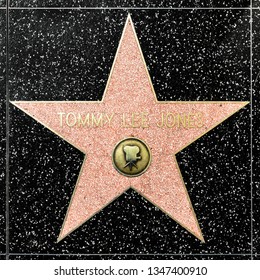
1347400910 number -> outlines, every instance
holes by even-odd
[[[160,275],[158,274],[165,275],[203,275],[207,275],[207,268],[205,267],[148,267],[148,275]]]

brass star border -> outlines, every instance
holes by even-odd
[[[130,15],[128,15],[103,96],[101,101],[16,101],[10,102],[86,155],[85,156],[61,230],[58,241],[62,240],[126,191],[130,186],[137,192],[160,209],[201,241],[205,242],[177,162],[175,155],[249,103],[238,101],[158,101],[152,83],[138,39]],[[152,150],[152,160],[151,165],[145,173],[135,178],[128,178],[117,172],[113,167],[111,159],[113,148],[121,140],[130,136],[136,137],[144,140]],[[205,127],[198,127],[190,132],[188,129],[170,130],[164,127],[160,128],[153,122],[168,109],[186,114],[199,111],[205,113]],[[106,112],[110,111],[110,115],[106,115],[109,127],[92,127],[85,131],[79,127],[63,126],[63,117],[68,115],[72,112],[83,112],[87,109],[92,115],[98,112]],[[119,125],[119,117],[135,105],[139,110],[143,110],[146,117],[150,115],[152,120],[151,127],[126,128]],[[95,143],[103,152],[99,152],[90,150],[91,143]],[[100,166],[97,160],[104,159],[104,166]],[[104,147],[104,141],[109,142],[108,147]],[[113,118],[117,120],[112,126],[111,122]],[[85,167],[88,159],[89,170]],[[162,157],[165,162],[159,162]],[[167,152],[169,148],[172,152]]]

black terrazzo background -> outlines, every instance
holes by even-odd
[[[250,43],[249,24],[249,11],[245,10],[202,10],[188,11],[184,10],[178,11],[177,10],[165,12],[141,11],[133,14],[133,18],[144,54],[154,85],[158,100],[248,100],[250,87],[250,73],[249,68],[250,64],[249,47]]]
[[[117,0],[97,0],[99,1],[91,0],[31,0],[10,0],[11,6],[16,7],[248,7],[250,4],[250,0],[232,0],[228,1],[220,0],[173,0],[168,1],[164,0]]]
[[[195,11],[179,10],[170,11],[143,11],[133,12],[133,19],[153,82],[159,100],[248,100],[250,88],[250,58],[249,10],[199,10]],[[114,10],[89,11],[61,10],[16,10],[10,12],[10,57],[11,61],[10,78],[10,89],[11,99],[20,100],[22,95],[23,100],[84,100],[101,99],[106,81],[111,67],[126,16],[126,12]]]
[[[258,0],[252,0],[252,3],[253,7],[260,7],[260,1]]]
[[[102,11],[48,10],[15,10],[10,12],[10,59],[11,63],[10,76],[10,91],[11,99],[16,100],[22,99],[27,100],[86,100],[101,99],[103,94],[104,89],[122,32],[126,15],[126,12],[118,11]]]
[[[250,260],[252,255],[174,255],[176,256],[170,255],[133,255],[116,255],[10,255],[10,260],[47,260],[45,259],[52,260],[108,260],[106,259],[113,260],[127,260],[131,259],[140,260],[148,260],[152,259],[157,260],[202,260],[200,259],[207,260],[215,260],[216,258],[220,260]]]
[[[254,114],[253,115],[253,144],[254,166],[253,164],[254,170],[254,194],[254,241],[255,253],[260,254],[260,237],[259,239],[260,231],[260,176],[259,172],[260,160],[260,138],[259,136],[260,130],[259,126],[260,120],[259,112],[260,100],[259,94],[260,90],[260,61],[259,63],[260,55],[260,32],[259,34],[260,26],[260,10],[255,10],[253,14],[253,94],[254,98],[253,109]]]
[[[5,230],[6,224],[5,215],[6,203],[5,205],[6,198],[5,183],[6,175],[5,177],[6,165],[6,143],[5,139],[6,133],[6,118],[5,114],[6,114],[5,92],[6,78],[5,74],[6,60],[6,27],[5,10],[0,10],[0,253],[5,253]]]
[[[250,258],[250,168],[249,105],[177,155],[178,161],[206,241],[202,244],[159,210],[132,190],[128,191],[60,243],[56,241],[83,159],[82,154],[21,111],[11,106],[11,152],[10,173],[11,177],[10,200],[10,254],[111,254],[103,258],[141,258],[137,256],[114,256],[118,254],[161,254],[146,256],[152,258],[172,258],[164,254],[178,254],[175,258],[203,258]],[[159,100],[250,100],[249,10],[221,10],[173,11],[132,11],[132,16]],[[120,10],[79,11],[39,10],[11,10],[10,15],[10,92],[11,100],[98,100],[102,96],[127,13]],[[188,254],[200,254],[195,256],[185,256]],[[228,254],[223,256],[206,254]],[[17,255],[9,258],[22,258]],[[38,258],[50,258],[45,255]]]

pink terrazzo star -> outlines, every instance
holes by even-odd
[[[86,154],[75,188],[58,240],[60,241],[84,223],[131,187],[141,195],[159,208],[200,240],[205,242],[185,186],[175,157],[176,153],[222,122],[247,104],[246,102],[158,102],[153,88],[130,16],[128,16],[127,20],[102,101],[90,102],[60,102],[56,101],[50,102],[39,102],[15,101],[13,104]],[[143,140],[150,148],[152,156],[151,164],[145,173],[137,177],[127,177],[117,172],[113,166],[112,159],[113,150],[117,143],[126,137],[136,137]],[[192,128],[182,127],[158,127],[161,115],[169,112],[184,115],[200,113],[203,119],[203,125]],[[129,116],[134,113],[144,112],[147,117],[146,123],[141,127],[122,127],[122,115]],[[89,119],[84,125],[81,121],[75,120],[75,116],[87,116],[104,116],[98,126]],[[136,123],[140,125],[140,114],[135,115]],[[111,116],[111,122],[107,119]]]

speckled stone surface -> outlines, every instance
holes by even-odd
[[[249,10],[201,10],[195,11],[173,10],[171,11],[143,11],[133,12],[132,16],[140,42],[157,95],[159,100],[248,100],[250,87],[249,33]],[[39,10],[10,11],[11,59],[12,64],[10,82],[11,100],[90,100],[101,99],[121,34],[127,12],[113,10],[109,11]]]
[[[260,62],[259,64],[260,56],[260,37],[259,33],[260,27],[260,10],[255,10],[253,14],[253,94],[254,100],[253,107],[254,111],[253,118],[253,147],[254,163],[253,167],[254,173],[253,180],[254,178],[254,190],[253,194],[255,199],[254,200],[254,207],[253,205],[254,213],[254,243],[255,253],[260,254],[260,176],[259,172],[260,160],[260,130],[259,126],[260,120],[259,110],[260,102],[259,94],[260,88]]]
[[[125,21],[126,12],[118,11],[101,11],[47,10],[24,10],[20,11],[10,11],[10,52],[11,54],[10,85],[11,100],[89,100],[101,99],[110,70]]]
[[[253,7],[260,7],[260,1],[258,0],[252,0],[252,3]]]
[[[168,1],[164,0],[157,1],[157,0],[121,0],[97,0],[99,1],[91,0],[30,0],[10,0],[11,6],[18,7],[248,7],[250,4],[250,0],[231,0],[227,1],[221,0],[182,0],[180,1],[176,0],[172,0]]]
[[[198,238],[204,242],[204,239],[176,161],[174,155],[220,123],[248,104],[247,102],[214,102],[210,101],[201,103],[191,101],[178,103],[172,102],[165,103],[158,102],[150,80],[131,18],[128,16],[110,75],[108,83],[101,102],[74,102],[58,101],[51,102],[43,101],[14,101],[13,104],[77,148],[86,155],[58,240],[60,241],[123,193],[130,187],[147,199]],[[119,141],[127,137],[135,137],[146,142],[151,151],[151,165],[143,175],[135,177],[126,177],[116,171],[111,160],[111,153]],[[176,118],[173,124],[172,113],[170,120],[165,116],[166,112],[173,112],[188,116],[192,111],[195,116],[199,113],[201,117],[199,127],[197,127],[197,117],[193,118],[193,127],[175,125]],[[137,112],[139,117],[135,116],[135,127],[129,126],[129,117],[133,112]],[[141,124],[139,119],[141,112],[145,112],[145,127]],[[71,127],[71,116],[77,117],[79,113],[81,121],[76,125],[78,119],[74,119]],[[122,119],[127,113],[127,126],[122,125]],[[97,116],[102,118],[99,127],[95,125]],[[85,122],[81,120],[92,115],[92,121]],[[161,125],[161,119],[165,119],[163,125]],[[61,111],[63,116],[58,117]]]
[[[6,0],[0,0],[0,7],[5,7],[6,5]]]
[[[5,74],[6,58],[5,54],[6,54],[5,50],[6,38],[6,24],[5,11],[0,9],[0,253],[5,252],[5,205],[6,198],[5,193],[5,183],[6,175],[5,177],[6,165],[6,160],[5,162],[6,154],[6,143],[5,139],[6,133],[6,124],[5,119],[6,121],[5,113],[6,115],[5,90],[5,84],[6,79]]]
[[[157,260],[215,260],[216,258],[220,260],[250,260],[252,256],[248,255],[209,255],[180,255],[182,254],[176,255],[162,255],[164,254],[156,255],[122,255],[118,254],[112,255],[58,255],[46,255],[10,255],[8,259],[15,260],[47,260],[45,259],[52,260],[148,260],[152,259]]]
[[[202,222],[208,242],[202,244],[154,206],[132,190],[128,191],[60,243],[55,242],[84,157],[81,153],[28,116],[12,106],[11,111],[11,130],[10,249],[11,254],[37,253],[46,254],[112,254],[110,258],[117,254],[199,254],[198,258],[206,258],[207,254],[229,254],[226,258],[240,258],[240,254],[250,254],[250,174],[249,107],[245,108],[177,155],[182,174],[198,217]],[[249,100],[250,87],[249,24],[249,10],[185,11],[166,11],[132,11],[132,16],[140,42],[159,100]],[[126,11],[56,11],[36,10],[24,11],[12,10],[10,17],[10,94],[12,100],[97,100],[102,96],[126,17]],[[218,255],[210,255],[214,258],[222,258]]]

